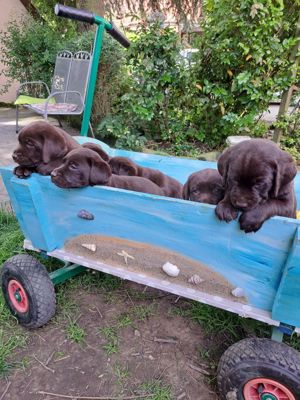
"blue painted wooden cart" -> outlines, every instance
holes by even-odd
[[[68,262],[65,267],[48,275],[43,269],[41,277],[37,272],[42,266],[30,256],[24,261],[24,256],[16,256],[6,262],[5,271],[9,270],[7,281],[13,282],[5,294],[8,304],[24,326],[37,327],[47,322],[53,315],[55,308],[55,297],[53,285],[77,274],[87,267],[156,288],[265,322],[276,327],[273,338],[278,338],[283,333],[300,332],[300,256],[299,233],[300,221],[281,217],[275,217],[267,221],[257,233],[247,234],[240,230],[236,221],[227,224],[218,220],[211,205],[100,186],[77,189],[61,189],[52,184],[50,177],[33,174],[29,179],[21,180],[13,175],[13,166],[0,169],[8,193],[25,238],[24,247]],[[93,141],[99,143],[110,156],[128,156],[140,165],[156,168],[184,183],[191,173],[207,167],[216,168],[216,163],[132,152],[110,148],[104,143],[78,136],[78,142]],[[283,388],[270,379],[266,382],[251,380],[250,388],[243,389],[243,397],[232,397],[239,399],[298,399],[299,387],[288,386]],[[22,285],[18,286],[15,269],[24,271],[24,263],[29,265],[29,279],[36,294],[28,294]],[[176,254],[182,279],[170,277],[161,271],[161,266],[172,258]],[[144,260],[147,250],[161,258],[161,265],[155,270],[142,268],[139,257],[143,253]],[[111,263],[104,260],[102,254],[106,246],[115,240],[119,243]],[[220,368],[221,386],[226,393],[237,389],[230,384],[224,384],[224,365],[228,366],[227,353]],[[200,276],[211,280],[208,292],[202,281],[197,285],[189,280],[195,272]],[[259,390],[272,396],[252,397],[248,394]],[[296,194],[300,200],[300,177],[296,176]],[[243,297],[235,297],[230,292],[236,287],[243,293]],[[37,303],[39,308],[28,318],[28,306],[35,308]],[[85,246],[96,244],[97,251],[92,251]],[[290,398],[292,392],[290,387],[298,394]],[[295,370],[300,381],[299,366]],[[27,278],[21,275],[21,283]],[[287,347],[281,343],[274,343],[279,346]],[[278,391],[284,395],[276,397]]]

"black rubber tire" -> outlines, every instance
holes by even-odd
[[[244,400],[243,389],[246,383],[255,378],[268,378],[274,380],[283,385],[294,395],[295,399],[300,400],[300,353],[285,344],[273,341],[269,339],[250,338],[238,342],[228,348],[221,358],[218,368],[218,387],[221,400]]]
[[[30,255],[26,254],[22,254],[11,257],[4,263],[1,272],[1,279],[2,289],[6,302],[12,313],[18,320],[21,325],[27,328],[37,328],[47,323],[55,313],[56,305],[54,286],[44,265]],[[25,291],[28,299],[29,306],[27,311],[22,313],[17,310],[12,303],[8,294],[8,285],[10,280],[15,279],[21,284]]]

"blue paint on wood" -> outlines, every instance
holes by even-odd
[[[0,170],[22,230],[26,238],[30,240],[36,248],[47,251],[62,247],[66,240],[82,234],[99,234],[132,240],[166,248],[201,262],[218,272],[236,286],[243,288],[251,305],[267,311],[273,311],[273,318],[300,327],[300,296],[297,295],[299,287],[299,277],[296,265],[299,255],[294,240],[300,221],[281,217],[275,217],[267,221],[256,234],[246,234],[240,230],[236,220],[228,224],[218,221],[214,213],[214,206],[99,186],[80,189],[61,189],[52,184],[50,178],[34,174],[29,179],[21,180],[13,176],[11,166]],[[138,153],[112,149],[100,142],[105,151],[112,156],[130,156],[133,160],[142,165],[158,169],[184,182],[190,173],[205,168],[216,168],[216,164],[195,160]],[[76,216],[82,208],[93,214],[95,220],[85,220]],[[296,192],[300,192],[299,174],[296,179]],[[80,137],[81,143],[87,139]]]
[[[299,325],[300,317],[299,299],[300,289],[300,232],[298,228],[295,234],[293,244],[288,256],[287,262],[285,266],[280,284],[275,299],[272,312],[272,317],[294,326]]]

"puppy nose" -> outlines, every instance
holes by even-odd
[[[20,153],[16,151],[14,151],[12,155],[13,160],[15,160],[16,162],[16,160],[20,155]]]

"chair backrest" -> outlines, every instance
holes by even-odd
[[[51,93],[67,91],[75,91],[79,92],[84,100],[86,94],[89,77],[91,62],[92,57],[90,53],[84,51],[80,51],[74,54],[68,51],[63,51],[58,53],[52,83]],[[75,94],[67,94],[59,94],[55,96],[57,102],[71,103],[81,105],[80,98]]]
[[[56,59],[55,67],[53,76],[52,81],[51,93],[58,92],[62,92],[67,90],[70,72],[72,62],[73,58],[73,54],[70,52],[65,50],[58,53]],[[64,102],[65,96],[64,94],[60,95],[56,95],[55,98],[56,102]]]
[[[80,51],[74,54],[71,66],[68,83],[67,90],[72,91],[78,91],[81,95],[84,101],[86,94],[90,73],[91,62],[92,58],[90,53],[84,51]],[[73,94],[67,94],[66,97],[65,102],[69,103],[73,103],[81,106],[81,103],[78,96]]]

